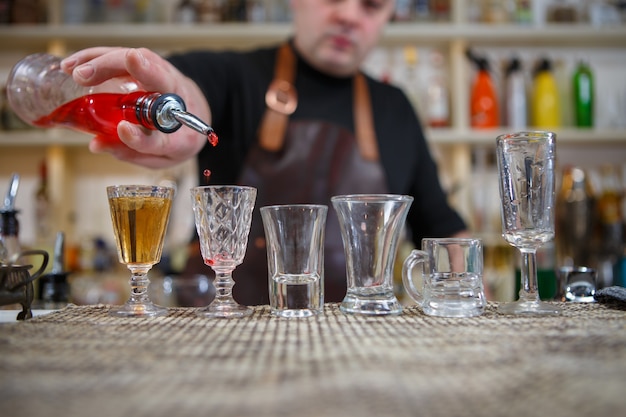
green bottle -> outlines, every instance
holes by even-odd
[[[593,75],[591,69],[584,62],[580,62],[575,70],[573,78],[574,118],[576,127],[593,127],[594,123],[593,119],[594,115],[594,90]]]

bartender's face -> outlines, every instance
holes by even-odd
[[[291,0],[295,33],[294,38],[295,45],[300,54],[315,68],[335,76],[347,76],[353,74],[357,71],[369,52],[376,46],[384,26],[391,18],[394,8],[394,0]]]

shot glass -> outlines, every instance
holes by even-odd
[[[479,239],[465,238],[433,238],[422,240],[422,250],[413,250],[404,261],[402,275],[405,288],[410,297],[421,307],[425,314],[446,317],[469,317],[481,315],[486,304],[486,299],[482,282],[483,270],[483,252],[482,243]],[[420,265],[422,274],[422,288],[418,289],[414,283],[412,272]]]
[[[260,211],[262,218],[267,244],[268,278],[271,313],[276,316],[290,318],[308,317],[322,313],[324,300],[324,247],[325,227],[328,207],[324,205],[276,205],[262,207]]]
[[[565,266],[558,269],[557,277],[558,279],[558,292],[555,298],[561,301],[580,302],[596,302],[594,297],[597,283],[597,273],[595,269],[583,266]]]

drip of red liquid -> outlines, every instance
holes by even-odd
[[[120,121],[125,120],[135,123],[139,123],[136,114],[136,105],[138,98],[149,93],[138,91],[129,94],[101,93],[82,96],[62,105],[46,116],[34,121],[35,126],[47,128],[60,125],[97,135],[111,143],[118,142],[117,127]]]
[[[209,266],[213,265],[214,263],[215,262],[211,259],[207,260],[205,260],[205,263]]]
[[[210,144],[214,147],[218,144],[218,138],[217,134],[213,131],[212,131],[208,133],[207,138]]]
[[[209,179],[211,175],[211,171],[209,169],[205,169],[203,172],[204,178],[205,176],[205,180],[208,184]]]

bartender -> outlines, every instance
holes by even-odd
[[[393,16],[395,0],[290,0],[294,32],[284,43],[272,47],[247,51],[193,51],[164,58],[149,50],[103,47],[82,50],[66,58],[61,64],[79,84],[94,85],[116,76],[131,75],[146,90],[176,93],[185,100],[188,110],[211,124],[219,136],[219,145],[214,147],[194,131],[183,129],[168,135],[122,121],[117,128],[123,144],[115,146],[96,137],[89,143],[92,152],[109,152],[119,159],[148,167],[164,168],[197,156],[200,184],[208,184],[202,172],[210,168],[209,184],[241,184],[257,187],[258,193],[246,257],[235,273],[234,297],[240,303],[248,305],[267,304],[269,300],[266,249],[259,208],[266,205],[295,203],[330,204],[331,195],[373,193],[409,194],[415,198],[407,218],[407,235],[419,247],[422,238],[464,235],[466,227],[459,215],[449,206],[415,111],[404,93],[396,87],[374,80],[360,70],[365,58],[376,45],[386,24]],[[337,217],[328,213],[325,252],[325,302],[337,302],[343,299],[346,289],[345,261]],[[194,269],[193,259],[197,258],[198,272],[209,273],[196,250],[188,267]]]

